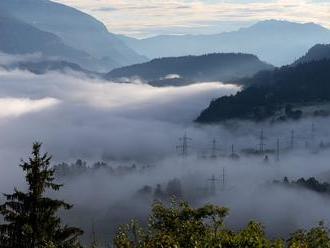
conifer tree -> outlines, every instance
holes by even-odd
[[[41,143],[34,143],[33,146],[32,156],[26,162],[24,161],[19,165],[25,173],[25,177],[28,187],[27,192],[21,191],[15,188],[13,194],[5,194],[6,202],[0,206],[0,213],[4,219],[4,224],[0,225],[0,247],[5,248],[43,248],[48,247],[65,248],[80,247],[78,236],[83,233],[80,229],[73,227],[63,226],[60,219],[57,215],[58,210],[63,209],[69,210],[72,206],[63,201],[51,199],[44,195],[49,190],[57,191],[63,186],[54,182],[54,175],[55,171],[50,167],[51,156],[46,153],[42,155],[40,152],[41,147]]]

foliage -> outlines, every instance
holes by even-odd
[[[290,248],[330,248],[330,242],[329,231],[328,229],[324,227],[323,223],[321,222],[318,227],[314,228],[313,228],[309,231],[300,230],[294,233],[290,239],[288,240],[288,244]]]
[[[151,81],[153,85],[163,86],[168,85],[183,85],[188,82],[209,81],[214,81],[231,82],[238,78],[247,77],[251,76],[260,71],[273,69],[274,67],[261,61],[255,56],[250,54],[234,53],[214,53],[197,56],[190,56],[174,57],[154,59],[148,62],[115,69],[106,75],[106,78],[111,79],[134,77],[140,77],[147,81]],[[173,79],[167,78],[168,75],[179,75],[181,79],[175,78]]]
[[[58,191],[62,185],[54,183],[54,170],[50,168],[50,163],[51,157],[46,154],[40,154],[41,144],[36,142],[33,146],[32,157],[26,162],[22,161],[21,167],[25,173],[25,177],[28,187],[27,193],[15,189],[13,194],[5,194],[6,202],[0,206],[0,212],[6,222],[0,226],[0,246],[4,248],[49,248],[54,247],[59,248],[80,247],[77,237],[83,233],[80,229],[66,226],[62,227],[60,218],[56,215],[57,211],[63,209],[69,210],[72,206],[63,201],[52,199],[44,196],[46,190]]]
[[[275,180],[274,182],[275,184],[279,184],[284,186],[291,187],[303,188],[314,191],[320,193],[330,193],[330,184],[325,182],[322,183],[313,177],[310,178],[306,180],[303,178],[299,178],[298,180],[290,182],[287,177],[284,177],[283,181],[279,181]]]
[[[287,241],[283,240],[271,240],[267,238],[263,226],[256,222],[252,221],[242,230],[235,232],[226,228],[224,224],[224,219],[228,213],[228,209],[211,205],[207,205],[200,208],[193,208],[186,203],[177,203],[173,202],[168,208],[159,202],[154,204],[152,213],[147,230],[142,229],[137,222],[133,221],[129,224],[120,228],[114,240],[115,247],[120,248],[154,248],[171,247],[175,248],[186,247],[202,248],[207,247],[230,248],[326,248],[330,247],[329,231],[324,227],[323,223],[309,231],[300,230],[291,235]]]
[[[257,74],[253,77],[248,79],[243,79],[241,83],[245,85],[250,85],[235,95],[231,96],[225,96],[212,101],[207,109],[205,109],[197,119],[197,122],[205,123],[216,122],[237,118],[255,120],[262,120],[274,116],[274,114],[284,112],[285,118],[298,119],[304,114],[299,110],[292,110],[292,106],[287,104],[294,104],[299,105],[309,103],[326,102],[330,102],[330,60],[321,60],[302,64],[295,66],[287,66],[271,71],[264,71]]]
[[[139,227],[138,223],[134,221],[128,225],[120,228],[115,238],[114,242],[116,247],[124,248],[161,247],[224,247],[228,248],[249,247],[284,247],[282,241],[271,241],[267,239],[262,226],[258,223],[254,222],[250,222],[246,229],[236,233],[225,228],[224,223],[224,219],[228,213],[228,209],[212,205],[207,205],[200,208],[193,208],[186,203],[182,203],[178,204],[174,202],[168,208],[160,203],[154,203],[152,214],[149,221],[148,230],[146,231]]]

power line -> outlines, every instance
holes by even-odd
[[[239,159],[240,156],[236,153],[235,152],[234,145],[233,143],[231,147],[231,151],[230,158],[233,159]]]
[[[210,193],[213,195],[217,194],[216,193],[216,183],[219,182],[221,183],[221,190],[225,190],[226,186],[226,174],[225,167],[223,167],[222,170],[222,175],[221,173],[219,178],[217,178],[213,173],[212,177],[207,181],[210,181]]]
[[[265,138],[264,136],[264,132],[262,128],[259,138],[260,142],[259,145],[259,149],[260,153],[264,153],[264,149],[266,144],[264,142]]]
[[[210,193],[213,195],[217,194],[216,193],[216,182],[220,180],[216,178],[214,174],[213,174],[211,178],[207,180],[210,181]]]
[[[290,144],[290,148],[293,150],[294,149],[295,137],[295,131],[293,130],[291,130]]]
[[[217,159],[217,152],[220,150],[217,146],[217,140],[214,138],[212,141],[211,154],[211,158],[215,159],[216,157]]]
[[[314,123],[312,123],[311,134],[311,138],[313,142],[315,138],[315,130],[316,132]]]
[[[222,189],[225,190],[226,184],[226,178],[225,167],[223,167],[222,172],[222,180],[221,181],[222,185]]]
[[[279,162],[280,160],[280,140],[278,137],[276,147],[276,161]]]
[[[176,149],[179,150],[179,154],[183,157],[186,157],[188,155],[189,143],[192,139],[189,137],[188,137],[186,132],[185,132],[183,137],[179,138],[180,144],[176,146]]]

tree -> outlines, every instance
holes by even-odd
[[[171,197],[182,198],[183,194],[182,193],[182,188],[181,183],[179,179],[172,179],[174,180],[170,180],[167,185],[166,192],[170,198]]]
[[[46,153],[42,155],[40,152],[41,147],[41,143],[34,143],[33,146],[32,156],[26,162],[24,161],[19,165],[25,173],[25,177],[28,187],[27,192],[21,191],[15,188],[13,194],[5,194],[6,202],[0,206],[0,214],[3,215],[5,223],[0,226],[0,247],[5,248],[41,248],[50,247],[63,248],[80,247],[78,236],[82,234],[81,230],[74,227],[62,226],[60,218],[56,214],[61,209],[69,210],[72,206],[63,201],[51,199],[45,196],[47,190],[57,191],[63,186],[54,182],[55,178],[54,175],[55,171],[50,168],[51,157]]]
[[[329,231],[321,222],[319,226],[308,231],[300,230],[291,235],[287,241],[282,239],[274,240],[267,238],[264,227],[258,223],[252,220],[244,229],[237,231],[233,231],[225,227],[224,220],[228,213],[228,209],[212,205],[208,205],[198,208],[192,208],[186,203],[179,204],[174,201],[168,208],[160,203],[155,203],[153,207],[152,213],[146,230],[140,227],[136,221],[133,221],[129,224],[120,228],[115,237],[114,242],[115,247],[120,248],[160,248],[164,247],[183,248],[203,248],[207,247],[232,248],[330,248],[330,242]]]

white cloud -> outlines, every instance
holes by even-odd
[[[211,33],[234,29],[260,20],[271,19],[282,19],[300,22],[315,22],[330,27],[330,1],[294,0],[238,0],[209,1],[195,0],[191,1],[179,0],[171,0],[167,1],[155,0],[101,0],[97,1],[89,0],[56,0],[56,1],[76,7],[94,16],[103,21],[111,32],[120,33],[136,36],[148,36],[165,33],[201,33],[206,32]]]
[[[41,111],[56,105],[60,102],[56,99],[52,98],[46,98],[35,100],[30,99],[26,98],[0,98],[0,110],[1,108],[0,116],[0,120],[3,118],[13,117],[17,117],[28,113]]]
[[[156,156],[169,153],[175,144],[171,145],[182,133],[185,127],[189,125],[209,103],[211,99],[224,95],[236,93],[238,87],[212,82],[180,87],[171,87],[157,88],[143,84],[120,84],[55,73],[49,73],[45,75],[34,75],[27,72],[18,71],[6,72],[2,71],[0,75],[0,99],[3,121],[0,114],[0,149],[9,143],[14,142],[11,146],[7,145],[9,150],[20,152],[16,147],[18,143],[27,150],[33,141],[38,140],[42,141],[47,145],[47,149],[59,160],[65,160],[80,157],[101,158],[104,153],[119,157],[126,156],[128,150],[133,152],[128,156],[140,158],[150,153]],[[17,118],[4,118],[13,116]],[[135,148],[138,143],[139,149]],[[61,103],[52,108],[57,103]]]
[[[308,227],[322,219],[330,223],[328,211],[329,201],[313,192],[289,190],[266,187],[265,182],[289,176],[291,180],[299,177],[322,176],[328,181],[329,169],[328,164],[329,152],[312,154],[302,149],[311,129],[311,120],[273,124],[234,123],[226,128],[221,125],[201,127],[190,122],[204,108],[209,104],[210,99],[238,91],[237,87],[227,86],[212,82],[176,88],[172,87],[158,88],[142,84],[119,84],[55,73],[37,76],[27,72],[14,71],[0,73],[0,108],[3,113],[17,114],[15,118],[0,118],[0,187],[3,192],[10,192],[14,186],[20,186],[23,176],[17,166],[20,156],[26,158],[31,149],[31,143],[36,140],[44,142],[44,149],[53,155],[53,162],[69,162],[79,158],[92,162],[105,159],[113,165],[131,165],[131,161],[147,162],[157,166],[154,170],[123,176],[110,176],[102,171],[66,181],[64,189],[56,193],[56,197],[67,200],[76,206],[64,220],[86,230],[86,237],[90,237],[90,223],[95,221],[98,235],[109,234],[118,221],[127,222],[117,217],[140,217],[145,215],[150,202],[132,198],[136,191],[146,184],[154,186],[159,183],[165,184],[174,177],[182,180],[185,192],[197,195],[199,203],[214,202],[232,208],[229,224],[237,228],[242,227],[248,220],[257,218],[267,225],[267,230],[271,233],[291,232],[297,228]],[[216,161],[212,160],[196,159],[195,155],[205,150],[209,154],[212,138],[217,138],[221,153],[228,154],[231,144],[235,144],[236,151],[246,148],[255,148],[259,142],[258,136],[262,126],[264,128],[266,148],[275,148],[277,137],[281,137],[281,149],[286,148],[290,141],[290,129],[295,128],[297,139],[295,145],[298,149],[291,153],[281,152],[281,163],[274,163],[272,155],[268,166],[262,163],[262,157],[244,157],[239,161],[233,161],[223,157]],[[226,176],[228,191],[220,192],[216,198],[205,198],[199,193],[208,186],[209,179],[213,173],[217,175],[222,167],[226,167]],[[192,139],[187,160],[173,158],[176,153],[175,148],[185,129]],[[314,119],[316,136],[315,145],[321,140],[330,141],[329,119]],[[89,218],[93,212],[93,221]]]
[[[42,55],[38,53],[31,54],[17,55],[12,55],[4,53],[3,54],[0,50],[0,66],[4,66],[20,62],[31,61],[37,61],[41,59]]]

